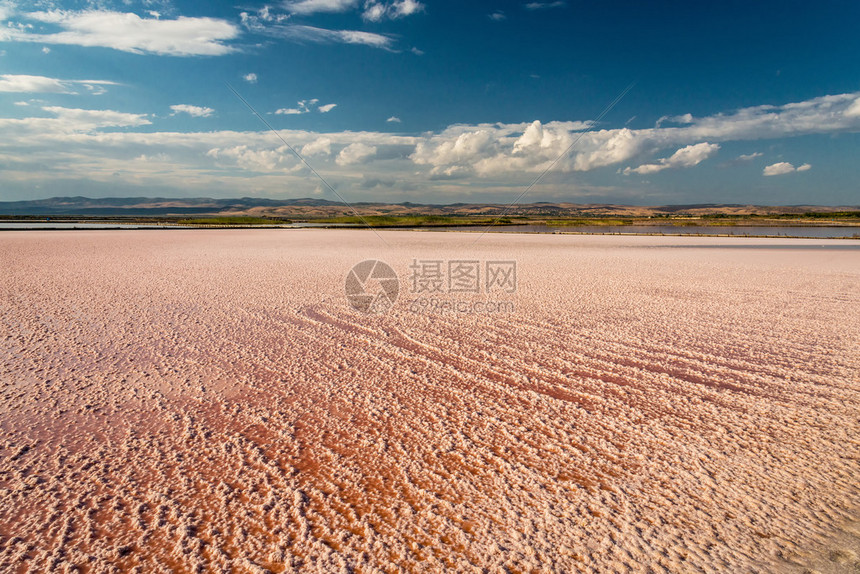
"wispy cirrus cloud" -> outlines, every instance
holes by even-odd
[[[344,12],[355,8],[358,4],[358,0],[294,0],[285,2],[284,6],[288,12],[295,14],[305,15],[317,13],[335,13]]]
[[[126,113],[112,110],[93,110],[55,106],[41,106],[41,110],[51,117],[31,117],[20,119],[0,118],[0,132],[18,145],[42,141],[53,136],[60,136],[64,138],[72,134],[92,133],[108,128],[132,128],[152,124],[145,114]]]
[[[6,26],[0,29],[0,41],[30,42],[108,48],[136,54],[151,54],[175,56],[218,56],[238,51],[225,42],[238,38],[241,29],[234,24],[222,19],[204,17],[179,17],[175,19],[163,19],[159,17],[143,18],[136,14],[106,10],[88,10],[80,11],[58,10],[22,12],[7,8],[6,13],[0,15],[0,22],[6,21]],[[56,28],[53,32],[34,32],[33,22]]]
[[[533,2],[525,3],[524,8],[531,11],[542,10],[546,9],[562,7],[566,5],[566,2],[562,1],[542,2],[538,2],[537,1]]]
[[[35,93],[52,93],[75,94],[75,86],[83,86],[93,94],[98,95],[106,92],[104,86],[119,85],[115,82],[103,80],[66,80],[42,76],[28,75],[20,75],[2,74],[0,78],[0,92]]]
[[[338,30],[298,24],[273,24],[262,20],[257,16],[242,12],[241,16],[243,25],[251,32],[270,37],[301,43],[309,43],[332,44],[336,43],[362,45],[377,48],[391,50],[394,42],[393,38],[387,35],[355,30]]]
[[[763,152],[754,152],[750,154],[743,154],[737,157],[735,161],[745,162],[752,161],[752,160],[763,156]]]

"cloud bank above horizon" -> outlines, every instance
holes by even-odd
[[[821,97],[780,106],[762,105],[700,118],[689,116],[684,124],[640,129],[592,127],[588,121],[504,124],[453,125],[438,132],[413,135],[387,132],[322,132],[287,129],[279,130],[279,135],[311,160],[313,166],[343,189],[366,190],[366,182],[397,182],[399,187],[445,197],[483,183],[491,185],[500,178],[506,179],[508,193],[518,192],[526,182],[552,165],[558,175],[612,169],[627,176],[652,174],[666,170],[692,169],[718,155],[722,142],[759,141],[808,135],[860,131],[859,92]],[[315,192],[318,183],[298,158],[270,131],[212,131],[182,132],[170,130],[170,118],[179,114],[204,119],[215,113],[212,108],[177,103],[168,118],[158,118],[156,113],[127,113],[111,110],[86,110],[42,105],[39,116],[0,119],[0,128],[6,135],[0,143],[9,181],[25,182],[80,177],[108,184],[120,176],[140,186],[170,187],[181,180],[184,192],[194,188],[196,193],[240,184],[258,186],[263,193],[275,193],[286,186],[303,196]],[[776,162],[762,169],[764,177],[809,171],[810,165]],[[299,101],[300,110],[275,111],[288,114],[330,111],[334,104],[319,106],[317,100]],[[33,173],[32,164],[53,162],[52,170]],[[750,153],[746,161],[765,160],[765,153]],[[152,126],[155,121],[159,129],[142,131],[132,129]],[[14,85],[22,85],[14,78],[3,78]]]

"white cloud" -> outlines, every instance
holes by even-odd
[[[243,76],[243,80],[249,83],[253,84],[257,83],[258,79],[258,77],[256,73],[249,73]]]
[[[50,54],[51,50],[49,47],[45,46],[41,50],[43,54]]]
[[[423,4],[415,0],[400,0],[392,3],[391,6],[394,18],[403,17],[418,13],[424,11],[425,7]]]
[[[275,114],[280,115],[297,115],[309,113],[315,110],[321,113],[327,113],[338,105],[334,103],[326,104],[321,106],[317,105],[319,100],[315,98],[308,100],[302,100],[298,102],[295,108],[283,108],[276,110]]]
[[[391,123],[401,123],[401,119],[395,116],[390,116],[386,121],[386,122]]]
[[[210,117],[215,111],[213,108],[183,104],[171,105],[170,108],[174,113],[170,115],[176,115],[182,113],[188,114],[193,117]]]
[[[28,106],[30,105],[29,102],[23,101],[18,101],[14,102],[14,105],[19,106]]]
[[[118,85],[114,82],[101,80],[65,80],[41,76],[0,74],[0,92],[37,93],[54,93],[75,94],[73,87],[77,85],[83,85],[96,94],[104,93],[104,87],[99,90],[95,86]]]
[[[220,148],[214,148],[206,152],[206,156],[217,160],[225,160],[251,172],[291,172],[300,170],[304,168],[284,144],[274,149],[256,149],[247,145],[235,145],[230,147]]]
[[[299,0],[295,1],[286,2],[285,7],[291,13],[304,15],[318,13],[334,13],[347,11],[353,8],[358,4],[358,0]]]
[[[801,165],[796,168],[790,163],[786,162],[778,162],[765,167],[763,171],[763,176],[769,176],[784,175],[790,173],[807,171],[811,169],[811,165],[807,163]]]
[[[492,13],[488,15],[489,18],[494,21],[501,21],[506,19],[505,13],[499,10]]]
[[[682,115],[672,116],[663,116],[658,119],[655,125],[659,127],[665,123],[688,124],[692,123],[694,119],[691,113],[687,113]]]
[[[720,145],[703,142],[698,144],[687,146],[676,151],[672,156],[658,160],[658,162],[653,164],[643,164],[636,168],[626,168],[623,174],[636,173],[643,175],[655,173],[665,169],[693,167],[712,156],[720,149]]]
[[[69,93],[69,88],[68,83],[61,80],[42,76],[16,75],[5,75],[0,75],[0,92],[39,93]]]
[[[311,156],[318,155],[327,156],[331,154],[331,148],[332,140],[327,137],[321,137],[303,146],[300,153],[304,156]]]
[[[383,4],[376,2],[366,2],[363,14],[362,12],[362,17],[366,20],[374,22],[379,22],[385,17],[386,11],[385,7]]]
[[[43,138],[55,134],[68,134],[90,132],[104,128],[127,127],[138,127],[151,124],[144,114],[135,114],[119,112],[111,110],[91,110],[53,106],[46,106],[41,109],[54,117],[49,118],[35,117],[20,119],[12,119],[0,118],[0,131],[8,138],[19,136],[28,137],[33,134],[38,142]]]
[[[743,154],[739,156],[738,155],[737,161],[746,162],[746,161],[750,161],[759,157],[763,156],[763,153],[759,152],[755,152],[751,154]]]
[[[781,106],[760,106],[699,118],[678,116],[679,120],[690,121],[683,125],[640,129],[616,128],[577,134],[586,124],[575,125],[553,122],[541,125],[540,130],[550,132],[548,137],[543,133],[537,138],[538,127],[533,124],[485,124],[477,126],[453,126],[442,132],[425,137],[411,156],[416,164],[432,166],[433,173],[488,176],[523,171],[540,172],[557,159],[554,169],[561,171],[588,171],[629,161],[639,154],[697,144],[704,141],[715,142],[772,139],[819,133],[837,133],[843,131],[860,131],[860,116],[851,115],[852,106],[860,94],[854,93],[821,97]],[[487,140],[484,146],[465,146],[469,138]],[[685,158],[683,153],[672,162]],[[569,153],[564,151],[575,142]]]
[[[393,44],[393,39],[386,35],[368,32],[352,30],[335,30],[297,24],[271,25],[264,25],[257,20],[249,17],[244,20],[245,25],[253,32],[269,36],[297,42],[307,42],[328,44],[333,43],[338,43],[362,45],[389,50]]]
[[[0,2],[0,22],[4,22],[12,17],[15,13],[15,6],[10,2],[3,1],[5,2]]]
[[[336,163],[341,166],[346,166],[361,163],[377,154],[377,147],[358,142],[349,145],[340,151],[336,159]]]
[[[848,108],[845,112],[845,114],[851,117],[860,117],[860,97],[858,97]]]
[[[397,0],[393,2],[386,3],[375,0],[367,0],[364,4],[364,9],[362,15],[364,19],[369,21],[378,22],[386,18],[392,19],[396,19],[408,16],[424,11],[425,7],[422,3],[415,0]]]
[[[456,198],[466,193],[518,194],[539,172],[553,166],[544,188],[547,193],[571,193],[573,182],[561,174],[614,166],[603,175],[614,177],[615,167],[645,153],[665,158],[645,165],[691,166],[714,151],[709,147],[725,141],[766,140],[816,133],[860,132],[860,118],[846,113],[860,93],[822,97],[787,105],[750,108],[693,120],[689,125],[640,129],[620,128],[586,132],[587,122],[539,122],[504,124],[453,125],[439,132],[408,136],[387,132],[315,132],[299,130],[278,130],[281,136],[303,154],[314,157],[313,165],[346,189],[373,181],[396,181],[398,193],[410,185],[418,192]],[[150,124],[151,116],[107,110],[81,110],[48,106],[30,99],[30,106],[14,110],[36,116],[20,119],[0,118],[0,154],[4,162],[4,188],[22,195],[36,183],[55,190],[68,181],[78,181],[82,189],[90,182],[113,185],[118,171],[128,185],[139,185],[143,189],[176,189],[181,180],[182,190],[235,196],[237,189],[280,193],[286,185],[297,194],[311,194],[316,183],[308,179],[299,162],[267,130],[182,133],[132,129]],[[134,160],[141,157],[156,158],[163,154],[171,159],[154,167],[152,162]],[[306,109],[315,110],[319,102],[304,100]],[[812,169],[806,163],[793,171]]]
[[[528,10],[532,11],[553,8],[561,7],[565,6],[565,2],[561,1],[554,1],[552,2],[533,2],[527,3],[524,7]]]
[[[33,42],[110,48],[131,53],[142,54],[148,53],[164,55],[183,56],[221,55],[237,51],[223,42],[239,37],[239,28],[228,21],[214,18],[200,18],[182,17],[172,20],[142,18],[136,14],[102,10],[71,11],[53,10],[17,14],[23,19],[59,27],[61,31],[52,33],[33,33],[30,28],[5,29],[5,39],[9,41]]]

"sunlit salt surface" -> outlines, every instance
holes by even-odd
[[[858,568],[860,484],[860,253],[815,240],[820,249],[760,248],[811,244],[808,240],[510,235],[406,232],[371,231],[297,230],[57,231],[0,234],[0,570],[11,572],[83,571],[284,572],[843,572]],[[409,267],[413,260],[516,260],[518,281],[514,312],[492,315],[410,312]],[[353,264],[371,257],[385,260],[401,277],[401,297],[386,315],[370,316],[354,312],[344,297],[344,280]]]

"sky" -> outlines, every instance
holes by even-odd
[[[650,205],[710,203],[860,205],[860,3],[853,1],[793,2],[592,1],[284,0],[280,2],[163,0],[0,0],[0,202],[78,195],[93,197],[256,197],[428,203],[540,201]]]

